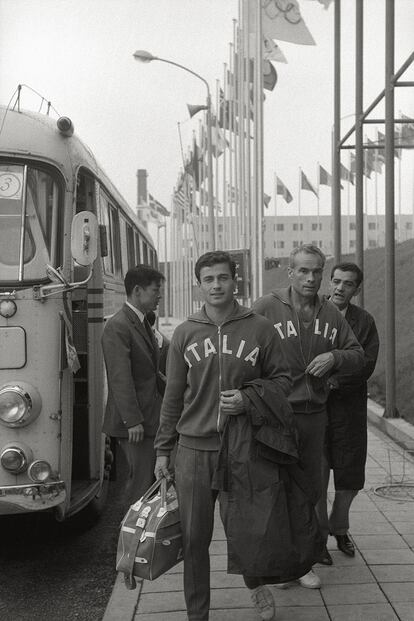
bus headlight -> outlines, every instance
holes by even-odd
[[[0,422],[9,427],[21,427],[30,423],[39,415],[41,407],[41,399],[37,390],[32,386],[24,382],[3,386],[0,390]]]
[[[29,462],[31,461],[33,457],[30,449],[21,443],[11,444],[6,445],[1,451],[0,456],[0,462],[2,467],[9,472],[13,474],[18,474],[27,470]]]
[[[43,460],[36,460],[30,464],[28,470],[28,474],[32,481],[36,483],[41,483],[46,481],[50,476],[52,471],[51,467],[49,463]]]

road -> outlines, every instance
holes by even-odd
[[[100,520],[89,530],[82,532],[73,527],[58,523],[45,516],[8,516],[0,518],[0,620],[27,621],[101,621],[116,577],[115,560],[119,525],[124,513],[121,482],[125,473],[125,464],[121,461],[117,467],[118,472],[117,481],[111,481],[106,508]]]

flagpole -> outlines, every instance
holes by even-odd
[[[227,104],[225,103],[223,108],[228,116],[229,136],[229,181],[230,191],[229,195],[231,220],[230,235],[230,247],[235,249],[237,245],[233,243],[237,236],[237,220],[235,208],[236,208],[236,188],[233,194],[233,187],[235,187],[233,180],[233,165],[234,167],[233,157],[235,137],[234,132],[234,120],[232,114],[235,75],[234,64],[234,48],[232,42],[229,45],[229,61],[231,82],[229,85],[228,101],[229,101],[228,109],[226,108]],[[234,19],[233,21],[233,29],[235,28]]]
[[[278,240],[277,219],[277,175],[275,171],[274,174],[274,189],[273,187],[274,195],[274,222],[275,224],[274,239],[276,246],[275,251],[276,249],[276,253],[278,249]]]
[[[216,212],[215,224],[218,229],[219,210],[218,206],[219,188],[219,151],[218,128],[218,124],[217,113],[215,116],[215,128],[214,126],[215,134],[215,194],[213,203],[216,207]],[[224,249],[224,231],[226,225],[223,216],[223,210],[222,212],[221,218],[222,222],[222,228],[221,243],[219,243],[220,237],[217,229],[216,234],[216,242],[217,248]],[[218,79],[216,79],[216,110],[218,110],[219,100],[219,93],[220,83]]]
[[[225,226],[223,227],[224,235],[224,245],[227,250],[231,248],[230,238],[232,226],[231,225],[231,218],[229,218],[228,200],[227,193],[226,172],[227,142],[224,126],[222,129],[225,143],[224,148],[222,167],[222,191],[223,213],[223,217],[225,220]],[[224,103],[227,98],[227,64],[224,62],[223,69],[224,73],[223,78],[223,112],[224,110]],[[217,106],[217,116],[219,115],[220,97]]]
[[[257,251],[257,267],[256,290],[256,297],[262,296],[263,291],[263,218],[264,202],[263,198],[264,194],[263,188],[264,184],[263,163],[263,72],[262,68],[263,50],[262,21],[262,5],[261,0],[256,0],[256,73],[255,71],[256,103],[255,123],[256,131],[255,151],[256,157],[256,229]],[[247,139],[250,140],[250,131]]]
[[[375,184],[374,188],[375,192],[375,217],[376,239],[376,246],[378,246],[378,173],[377,169],[378,161],[378,150],[376,149],[374,150],[374,154],[377,163],[375,169],[375,178],[374,180]]]
[[[302,170],[300,166],[299,169],[299,183],[298,202],[298,242],[300,245],[299,232],[300,234],[301,214],[301,184]]]
[[[350,243],[350,187],[351,183],[350,181],[352,173],[351,170],[351,152],[349,152],[349,166],[350,176],[347,183],[347,214],[348,218],[346,219],[348,220],[347,227],[347,248],[348,254],[351,254]]]
[[[320,213],[320,164],[321,163],[317,162],[317,234],[319,238],[319,233]]]

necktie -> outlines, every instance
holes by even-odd
[[[153,346],[154,344],[155,337],[151,327],[146,317],[144,317],[143,323],[147,333],[149,337],[152,344]]]

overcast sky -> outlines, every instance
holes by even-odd
[[[109,176],[131,205],[136,205],[136,169],[147,168],[149,191],[168,207],[181,162],[177,123],[181,124],[185,149],[191,141],[191,130],[197,127],[197,117],[189,121],[186,103],[205,103],[205,86],[186,72],[160,62],[144,65],[134,60],[132,54],[137,49],[146,49],[156,55],[184,64],[206,78],[215,92],[216,79],[223,80],[223,64],[229,59],[229,44],[233,38],[233,18],[237,18],[238,0],[0,0],[0,103],[7,104],[18,83],[28,84],[53,103],[61,115],[67,115],[73,120],[76,133],[88,144]],[[333,5],[327,11],[316,1],[300,0],[302,15],[316,42],[316,46],[303,46],[279,42],[289,64],[276,63],[278,82],[273,92],[267,92],[264,105],[265,161],[265,192],[273,196],[273,179],[275,170],[296,198],[298,191],[298,171],[301,166],[312,182],[316,183],[317,161],[331,172],[330,141],[333,111]],[[384,26],[385,0],[365,0],[365,106],[371,101],[384,87]],[[355,0],[342,0],[343,83],[342,116],[352,113],[354,105],[354,26]],[[396,68],[413,52],[414,0],[396,0]],[[405,151],[403,161],[405,202],[412,208],[413,164],[412,152]],[[396,110],[414,117],[414,88],[397,89]],[[302,214],[316,210],[316,201],[311,192],[302,192]],[[321,213],[330,213],[330,190],[322,188],[320,205]],[[38,109],[39,104],[29,94],[23,94],[22,107]],[[291,213],[294,203],[287,207],[279,197],[278,210],[284,214]],[[414,70],[409,70],[404,79],[414,79]],[[373,127],[368,127],[368,135],[375,139]],[[344,122],[344,128],[349,127],[349,119]],[[346,153],[342,163],[348,164]]]

